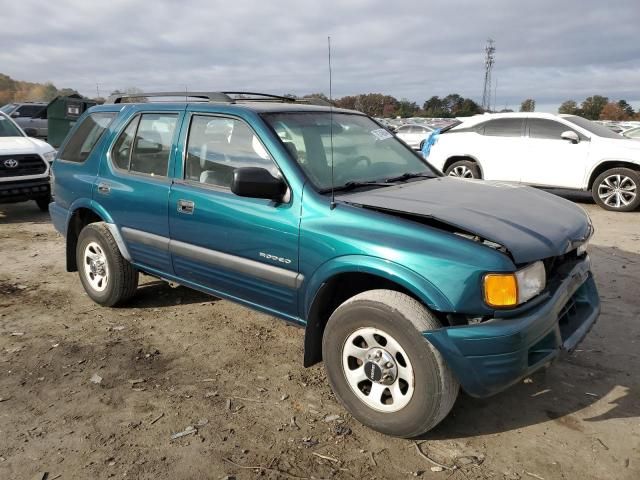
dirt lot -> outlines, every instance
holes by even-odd
[[[100,309],[84,294],[77,275],[64,272],[64,242],[33,202],[0,207],[0,479],[47,479],[130,478],[158,479],[277,478],[382,478],[469,479],[474,478],[539,479],[640,479],[640,213],[612,214],[584,202],[598,229],[590,251],[603,302],[602,318],[574,355],[488,401],[461,396],[450,416],[418,445],[433,460],[453,469],[433,473],[434,465],[418,453],[416,443],[387,437],[363,427],[346,414],[330,391],[321,365],[307,370],[301,366],[303,331],[268,316],[182,288],[173,288],[146,276],[135,300],[125,309]],[[175,440],[170,436],[193,426],[194,432]],[[103,379],[92,384],[94,374]]]

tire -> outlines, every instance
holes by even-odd
[[[413,438],[432,429],[447,416],[456,400],[459,389],[459,385],[440,353],[419,332],[442,327],[440,323],[422,304],[405,294],[389,290],[373,290],[356,295],[339,306],[328,320],[323,337],[322,348],[325,367],[330,384],[336,396],[351,414],[360,422],[375,430],[389,435],[406,438]],[[378,371],[368,360],[358,367],[349,351],[376,353],[382,343],[386,342],[382,349],[386,358],[399,347],[406,357],[394,354],[396,373],[392,384],[385,385],[372,381],[371,377],[384,381],[383,370]],[[395,391],[391,404],[384,405],[371,395],[382,390],[382,395],[378,398],[385,399],[385,393]],[[357,377],[366,374],[366,380],[349,381],[348,376]],[[367,383],[371,390],[366,395]],[[364,344],[359,340],[369,338]],[[383,364],[388,367],[392,362]],[[360,342],[360,348],[354,346]]]
[[[627,168],[613,168],[601,173],[595,180],[592,186],[592,195],[595,202],[604,209],[612,211],[625,212],[629,212],[637,209],[640,205],[640,172]]]
[[[478,164],[471,160],[460,160],[453,163],[445,170],[445,175],[449,176],[464,178],[482,179],[480,171]]]
[[[122,256],[114,238],[104,222],[90,223],[81,230],[78,240],[76,251],[76,261],[81,282],[88,296],[95,302],[104,306],[111,307],[123,303],[134,295],[137,288],[139,275],[136,269]],[[98,261],[91,266],[89,256],[94,256]]]
[[[48,212],[48,207],[51,202],[51,198],[52,197],[48,196],[46,197],[42,197],[35,199],[36,202],[39,208],[42,212]]]

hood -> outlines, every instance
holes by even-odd
[[[52,146],[45,142],[40,140],[28,137],[0,137],[0,155],[23,154],[38,153],[42,154],[55,150]]]
[[[375,209],[389,213],[408,214],[435,220],[453,227],[463,233],[469,233],[503,246],[507,249],[516,263],[521,264],[564,254],[589,237],[592,229],[589,217],[582,209],[573,203],[548,193],[528,187],[505,183],[477,180],[463,180],[450,177],[439,177],[390,187],[384,187],[362,192],[342,195],[337,198],[346,203]]]
[[[621,136],[620,138],[609,138],[597,137],[598,147],[602,148],[605,152],[605,157],[620,156],[636,161],[640,161],[640,142],[635,141]]]

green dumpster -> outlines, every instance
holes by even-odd
[[[68,96],[61,96],[57,97],[50,102],[46,108],[48,123],[48,133],[47,142],[57,149],[61,144],[80,116],[89,108],[97,104],[96,102],[77,94],[73,94]]]

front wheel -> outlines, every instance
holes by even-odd
[[[637,209],[640,205],[640,172],[626,168],[614,168],[604,172],[597,177],[592,186],[592,195],[596,203],[601,207],[607,210],[613,211],[628,212]]]
[[[80,279],[87,294],[92,300],[101,305],[110,307],[121,303],[133,296],[137,288],[139,275],[136,269],[122,256],[114,238],[106,225],[102,222],[90,224],[84,227],[79,236],[77,244],[76,258]]]
[[[47,212],[48,211],[48,207],[51,202],[51,197],[49,196],[45,196],[47,197],[40,197],[35,200],[37,204],[39,209],[43,212]]]
[[[460,160],[453,163],[445,170],[445,174],[449,176],[462,178],[475,179],[480,179],[481,177],[480,171],[478,165],[474,162],[470,160]]]
[[[339,306],[329,319],[323,337],[323,357],[329,381],[336,396],[356,419],[373,429],[389,435],[412,438],[430,430],[446,417],[453,405],[458,393],[459,385],[439,352],[421,335],[422,331],[439,328],[441,324],[423,305],[403,293],[387,290],[372,290],[355,296]]]

